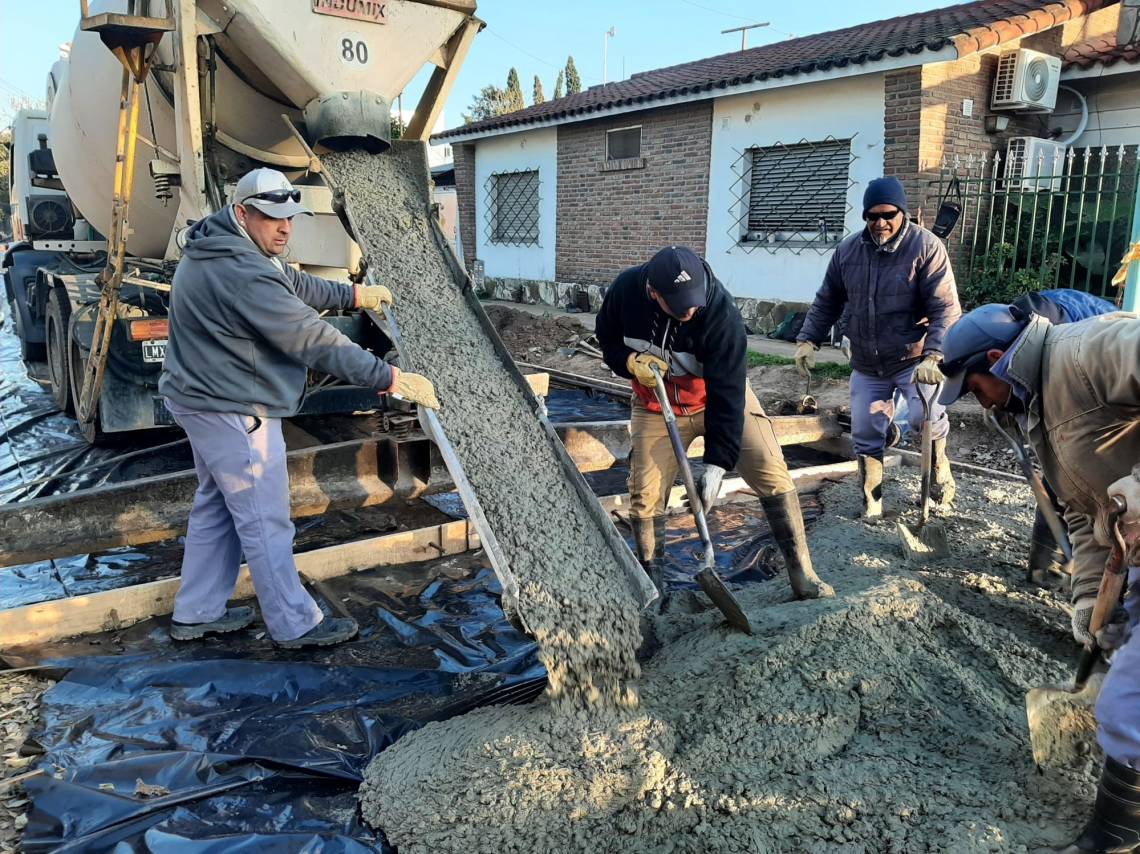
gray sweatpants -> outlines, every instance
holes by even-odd
[[[851,431],[855,454],[882,458],[889,425],[894,416],[894,392],[897,388],[906,398],[908,406],[908,418],[911,430],[917,435],[921,431],[924,413],[918,385],[912,380],[916,365],[910,365],[887,377],[880,377],[853,370],[850,381]],[[932,407],[932,438],[941,440],[949,434],[949,421],[943,406],[935,401]],[[923,393],[929,398],[933,390],[930,386],[923,386]]]
[[[174,620],[187,623],[209,622],[221,618],[235,585],[243,553],[249,568],[264,620],[272,639],[284,641],[299,637],[321,622],[322,613],[299,579],[292,553],[294,530],[290,514],[290,498],[285,447],[279,419],[186,409],[167,400],[166,405],[189,438],[199,482],[188,524],[181,574],[181,585],[175,600]]]

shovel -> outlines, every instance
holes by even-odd
[[[1113,496],[1108,522],[1115,541],[1106,563],[1089,626],[1094,641],[1082,650],[1072,686],[1044,685],[1031,689],[1026,696],[1026,707],[1033,757],[1038,767],[1069,764],[1077,751],[1074,746],[1094,726],[1092,711],[1100,685],[1090,683],[1090,677],[1100,656],[1100,649],[1095,638],[1120,600],[1126,576],[1124,569],[1125,544],[1119,529],[1119,519],[1127,508],[1122,499]]]
[[[675,414],[669,401],[661,373],[656,366],[651,366],[657,381],[654,389],[664,417],[673,450],[677,460],[700,539],[704,548],[704,566],[696,575],[696,580],[708,597],[722,613],[730,625],[747,634],[753,634],[750,622],[736,599],[715,570],[715,553],[702,503],[687,455],[687,450],[683,444],[677,427]]]
[[[931,394],[928,398],[919,385],[918,392],[923,407],[924,417],[921,433],[921,500],[920,520],[917,526],[910,528],[901,520],[895,522],[906,560],[913,565],[949,557],[950,551],[943,526],[929,521],[933,472],[933,441],[932,436],[933,422],[931,418],[933,403],[943,387],[939,384],[934,386]]]
[[[1072,559],[1071,547],[1063,524],[1054,507],[1041,478],[1033,468],[1028,458],[1024,443],[1019,436],[1005,430],[995,416],[990,410],[986,410],[983,417],[988,427],[997,431],[1006,439],[1014,453],[1017,461],[1034,494],[1038,508],[1040,509],[1053,536],[1060,548],[1067,562],[1071,563]],[[1032,568],[1026,580],[1032,582]]]

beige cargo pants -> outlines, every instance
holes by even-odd
[[[635,396],[631,417],[631,432],[632,444],[628,485],[630,494],[630,515],[635,518],[651,518],[663,514],[668,494],[678,474],[678,464],[672,449],[663,414],[649,411]],[[783,494],[795,489],[770,420],[766,415],[750,386],[746,385],[744,420],[740,455],[735,469],[752,489],[762,498]],[[677,415],[677,424],[683,444],[687,448],[696,437],[705,435],[705,415],[703,411],[694,415]]]

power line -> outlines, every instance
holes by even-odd
[[[529,57],[550,67],[556,69],[562,67],[551,63],[547,60],[532,53],[505,38],[492,29],[488,28],[487,32],[501,41]]]
[[[750,22],[755,21],[755,17],[747,17],[706,6],[691,0],[679,0],[687,5],[720,15],[736,19]],[[794,38],[799,37],[795,34],[768,25],[771,31],[790,38]]]

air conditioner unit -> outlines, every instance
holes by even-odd
[[[1005,166],[1006,191],[1032,192],[1045,190],[1057,193],[1061,188],[1065,164],[1066,146],[1055,141],[1034,137],[1013,137],[1008,141]]]
[[[999,57],[990,107],[995,110],[1022,110],[1036,112],[1052,112],[1055,106],[1061,69],[1061,60],[1057,57],[1026,49],[1018,49],[1002,53]]]

